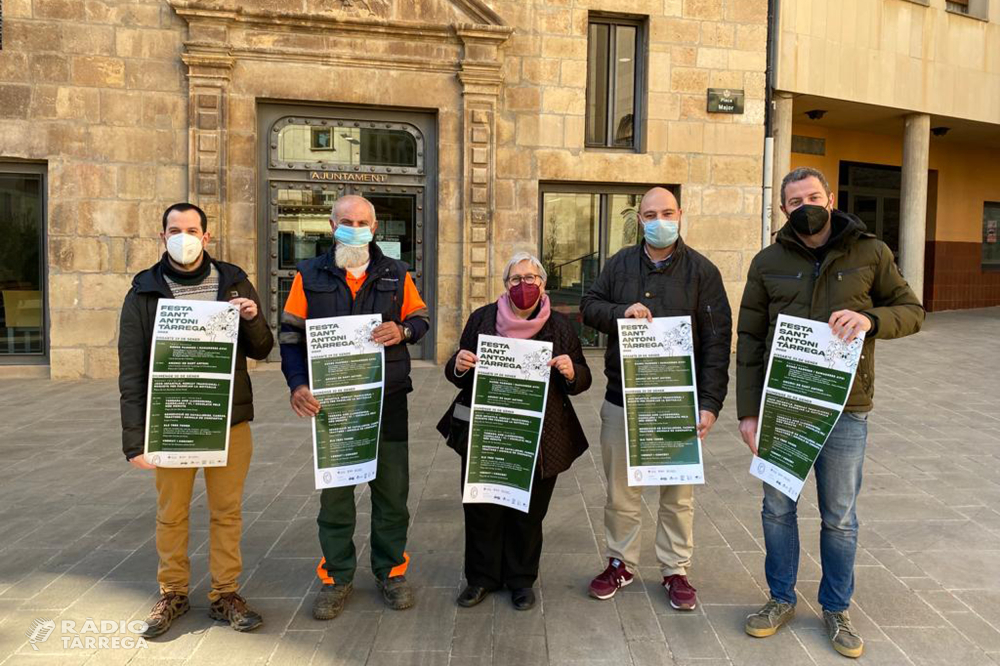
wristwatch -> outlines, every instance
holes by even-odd
[[[404,323],[400,325],[403,331],[403,340],[407,342],[412,338],[412,331],[410,327]]]

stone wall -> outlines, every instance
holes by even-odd
[[[187,89],[181,59],[185,25],[165,3],[104,0],[4,0],[4,47],[0,54],[0,158],[48,161],[48,302],[51,340],[50,361],[52,378],[103,377],[117,375],[116,339],[118,314],[133,274],[153,263],[159,255],[160,214],[167,205],[187,197]]]
[[[503,264],[515,249],[539,250],[538,183],[544,181],[682,185],[685,239],[719,265],[735,307],[748,261],[758,247],[765,78],[766,0],[553,0],[549,2],[450,0],[338,2],[299,0],[290,3],[178,0],[151,3],[92,0],[6,0],[5,37],[0,64],[0,157],[47,161],[49,178],[49,310],[51,314],[51,375],[56,378],[114,376],[118,309],[133,274],[157,260],[161,212],[168,203],[190,198],[210,213],[215,253],[256,273],[259,172],[257,161],[257,103],[259,99],[434,109],[438,120],[438,246],[437,360],[451,354],[469,310],[497,296]],[[584,150],[587,16],[597,10],[649,16],[648,111],[643,154]],[[709,115],[705,112],[707,87],[746,89],[745,115]]]

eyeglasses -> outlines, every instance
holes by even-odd
[[[517,286],[522,282],[529,285],[540,284],[542,280],[541,276],[528,274],[523,276],[513,275],[508,278],[508,283],[513,286]]]

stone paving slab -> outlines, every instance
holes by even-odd
[[[281,374],[272,368],[255,372],[254,456],[244,502],[243,591],[263,613],[267,624],[253,635],[239,635],[206,616],[208,523],[203,481],[197,482],[191,520],[192,612],[146,649],[64,645],[60,621],[141,619],[155,599],[154,492],[151,475],[129,468],[120,454],[116,382],[0,381],[0,664],[326,664],[367,666],[654,665],[846,664],[828,645],[816,600],[820,574],[815,489],[807,484],[800,513],[802,541],[798,612],[794,623],[766,641],[742,633],[742,618],[766,598],[760,518],[761,484],[747,474],[748,454],[738,438],[731,400],[704,448],[708,485],[696,489],[696,548],[691,578],[702,604],[690,614],[671,610],[660,586],[653,545],[656,490],[646,490],[639,580],[612,600],[599,603],[586,595],[587,582],[603,567],[604,482],[598,440],[603,381],[574,401],[593,446],[559,479],[548,518],[536,609],[517,613],[505,594],[496,594],[474,609],[460,609],[453,603],[462,585],[463,530],[457,455],[446,448],[433,427],[455,393],[436,366],[414,369],[415,392],[411,397],[410,579],[417,588],[418,606],[402,614],[384,610],[368,568],[369,493],[359,490],[357,589],[343,616],[328,624],[314,621],[309,610],[315,590],[317,492],[312,489],[309,427],[290,413]],[[853,616],[868,645],[862,664],[1000,664],[1000,386],[995,358],[1000,326],[1000,309],[932,314],[918,337],[878,344],[876,409],[871,418],[864,487],[859,503],[861,526]],[[57,621],[57,632],[34,651],[24,635],[35,618]],[[602,360],[596,353],[590,361],[599,379]]]

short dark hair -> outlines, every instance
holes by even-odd
[[[815,177],[822,185],[828,197],[832,195],[832,191],[828,182],[824,174],[819,170],[809,167],[800,167],[793,170],[784,177],[781,184],[780,201],[782,206],[786,205],[785,188],[790,183],[802,181],[810,177]]]
[[[179,202],[168,207],[163,213],[162,220],[163,232],[167,227],[167,223],[169,214],[175,211],[180,212],[184,212],[192,210],[197,211],[199,215],[203,234],[207,231],[208,220],[205,212],[197,205],[187,202]]]

